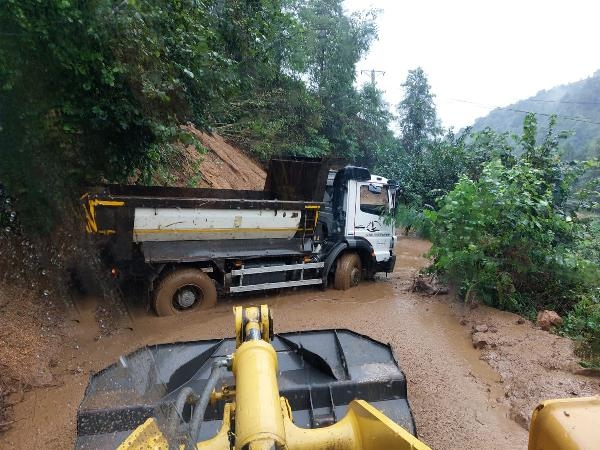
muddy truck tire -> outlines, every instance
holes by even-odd
[[[215,285],[212,279],[205,273],[199,269],[191,268],[185,268],[173,271],[160,280],[156,289],[155,288],[153,306],[158,316],[168,316],[191,310],[205,310],[215,306],[217,299],[217,293]]]
[[[359,256],[355,253],[345,253],[338,259],[334,279],[334,288],[338,290],[346,290],[359,284],[362,276],[362,265]]]

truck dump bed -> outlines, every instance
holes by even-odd
[[[301,252],[306,238],[310,238],[314,232],[321,203],[312,201],[291,201],[272,199],[270,192],[231,190],[111,185],[96,188],[82,197],[86,216],[86,228],[89,233],[107,235],[113,242],[112,248],[118,259],[128,259],[132,244],[140,243],[147,262],[157,262],[172,258],[173,251],[177,249],[178,260],[208,258],[218,256],[244,256],[239,252],[251,252],[270,249],[276,253]],[[168,248],[159,243],[178,244]]]
[[[315,232],[324,194],[330,160],[296,158],[271,160],[264,191],[149,186],[107,185],[95,187],[82,196],[88,233],[107,236],[109,253],[115,261],[131,260],[137,243],[146,262],[188,262],[220,257],[241,258],[257,255],[268,256],[308,253],[308,242]]]
[[[305,211],[319,209],[319,203],[302,201],[283,201],[269,198],[268,193],[261,191],[249,191],[109,185],[83,196],[86,211],[87,227],[89,232],[104,234],[112,234],[131,231],[134,242],[157,241],[235,239],[290,238],[305,225],[302,221]]]

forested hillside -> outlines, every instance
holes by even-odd
[[[525,115],[529,112],[537,113],[541,123],[543,118],[556,114],[558,129],[568,131],[572,136],[563,145],[565,159],[583,159],[600,156],[600,70],[593,75],[586,79],[539,92],[534,96],[503,108],[499,108],[493,111],[487,116],[476,120],[473,126],[473,130],[480,131],[488,127],[498,132],[520,133]],[[544,130],[540,128],[538,138],[542,136]]]
[[[59,212],[62,197],[73,198],[84,184],[102,181],[123,182],[133,173],[141,173],[137,182],[148,183],[172,155],[173,142],[195,143],[200,153],[203,145],[180,126],[189,123],[208,132],[213,131],[264,160],[275,154],[318,155],[331,154],[366,164],[372,163],[379,148],[391,133],[387,129],[389,116],[379,91],[372,86],[355,88],[356,64],[376,37],[373,12],[349,15],[344,12],[341,0],[289,0],[221,2],[216,0],[136,1],[96,0],[77,2],[59,0],[37,1],[6,0],[0,3],[0,181],[14,194],[18,194],[18,209],[28,227],[42,232],[50,230]]]

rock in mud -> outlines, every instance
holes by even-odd
[[[543,310],[538,313],[537,320],[537,324],[542,330],[549,331],[551,327],[561,325],[562,323],[562,319],[555,311],[547,310]]]
[[[478,349],[482,349],[487,347],[488,346],[488,342],[486,337],[484,333],[475,331],[472,335],[472,339],[473,347]]]
[[[413,280],[411,291],[414,292],[419,292],[431,296],[440,294],[441,295],[448,294],[449,288],[441,283],[435,277],[431,277],[427,278],[422,274],[418,274]]]
[[[474,331],[478,333],[483,333],[487,332],[489,328],[487,324],[476,324],[474,328]]]

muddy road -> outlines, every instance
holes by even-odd
[[[74,442],[76,410],[85,390],[89,374],[117,360],[119,356],[146,344],[232,336],[233,332],[232,306],[267,303],[272,306],[276,332],[329,328],[347,328],[391,344],[397,359],[408,379],[409,396],[420,437],[434,449],[518,449],[527,447],[527,423],[531,408],[539,401],[551,397],[600,394],[600,380],[576,374],[577,366],[570,341],[539,330],[528,322],[518,323],[518,316],[483,307],[472,309],[453,301],[447,296],[424,296],[410,292],[413,276],[426,262],[422,256],[429,245],[420,239],[400,238],[396,271],[388,277],[365,283],[348,291],[301,289],[279,294],[222,300],[214,310],[159,319],[139,305],[131,302],[117,319],[94,297],[77,299],[69,321],[60,356],[51,369],[58,386],[25,392],[13,408],[13,426],[0,437],[1,448],[70,448]],[[475,326],[486,330],[479,333],[487,343],[482,350],[473,348],[472,331]]]

